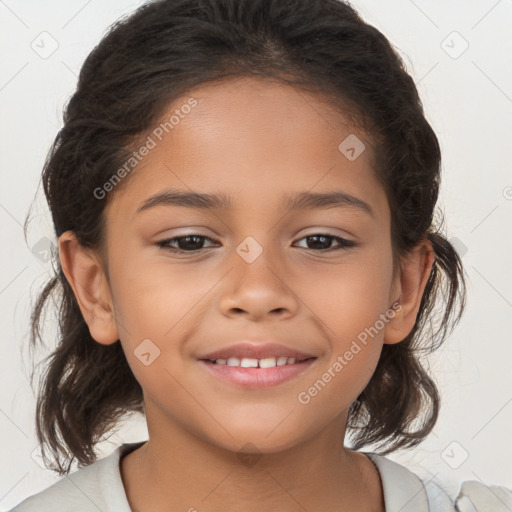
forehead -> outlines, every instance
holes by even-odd
[[[377,213],[386,206],[383,191],[374,175],[370,140],[321,97],[275,81],[243,77],[198,87],[173,102],[162,114],[160,120],[143,136],[151,138],[151,147],[136,165],[126,187],[108,204],[107,209],[123,210],[124,216],[134,214],[146,198],[166,189],[228,195],[232,198],[230,208],[237,209],[251,205],[257,205],[270,211],[283,196],[292,196],[293,192],[341,190],[372,204]],[[350,147],[354,147],[357,154],[345,152]]]

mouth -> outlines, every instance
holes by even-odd
[[[260,389],[275,386],[299,377],[311,367],[317,359],[316,357],[299,358],[282,356],[275,357],[266,357],[261,359],[251,358],[244,358],[230,357],[226,359],[198,359],[203,366],[211,375],[224,382],[232,384],[245,389]]]
[[[315,357],[305,357],[301,358],[282,356],[275,356],[277,357],[257,358],[243,358],[231,357],[227,359],[202,359],[202,360],[211,362],[218,365],[227,365],[232,367],[255,368],[271,368],[277,366],[282,366],[296,364],[311,359],[315,359]]]

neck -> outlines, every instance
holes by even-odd
[[[258,512],[263,509],[291,512],[318,510],[320,504],[323,511],[357,510],[361,512],[384,512],[383,494],[378,472],[368,458],[343,446],[345,418],[337,418],[320,434],[288,449],[271,453],[260,453],[246,445],[243,452],[235,453],[201,439],[176,425],[166,425],[165,433],[149,428],[150,440],[121,460],[121,471],[129,503],[133,511],[157,512],[171,509],[191,511],[212,510]]]

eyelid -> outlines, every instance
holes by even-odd
[[[316,232],[314,233],[305,235],[298,239],[299,241],[310,237],[317,237],[322,236],[330,238],[338,242],[338,247],[322,250],[318,250],[314,252],[328,252],[337,249],[345,249],[359,245],[358,243],[354,241],[339,235],[327,232]],[[314,250],[315,249],[309,249]]]
[[[186,233],[188,234],[177,235],[173,237],[169,237],[155,242],[155,245],[163,249],[167,249],[171,252],[177,252],[185,254],[188,253],[193,254],[211,248],[209,247],[202,248],[194,251],[186,251],[178,249],[168,245],[169,242],[173,242],[179,239],[189,237],[199,237],[214,243],[220,243],[219,241],[208,236],[197,233]]]
[[[343,250],[347,250],[354,247],[358,247],[359,243],[336,234],[331,233],[327,231],[319,229],[320,230],[302,236],[295,241],[301,241],[310,237],[326,237],[334,240],[339,245],[325,249],[310,249],[306,247],[306,250],[321,254]],[[212,247],[204,247],[194,250],[189,251],[180,249],[169,244],[180,239],[190,237],[197,237],[216,244],[220,243],[219,241],[211,237],[197,233],[186,233],[161,240],[154,243],[160,248],[166,250],[172,253],[185,255],[186,254],[198,254]]]

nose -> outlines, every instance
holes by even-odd
[[[292,279],[290,275],[285,269],[285,265],[277,263],[277,258],[271,258],[270,251],[263,251],[260,256],[250,263],[242,258],[234,258],[233,265],[223,284],[219,306],[223,314],[227,316],[243,315],[252,320],[257,321],[269,316],[285,319],[296,315],[300,305],[300,301],[291,287],[289,283]]]

